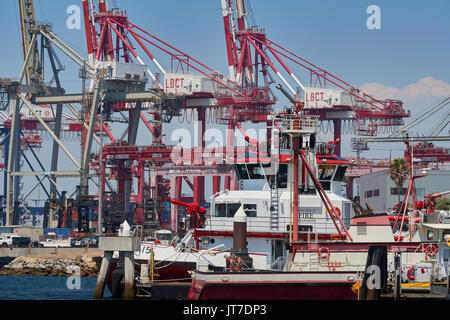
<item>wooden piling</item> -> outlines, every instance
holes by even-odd
[[[394,290],[394,299],[396,300],[400,300],[401,296],[401,291],[402,273],[401,256],[401,252],[400,251],[396,252],[395,251],[394,262],[395,275]]]
[[[101,237],[99,241],[99,249],[104,251],[104,255],[94,294],[94,299],[101,299],[103,296],[105,281],[108,273],[111,260],[114,251],[118,251],[120,256],[124,256],[124,290],[123,299],[134,299],[135,295],[134,288],[134,251],[140,251],[140,238],[128,236],[120,236],[118,237]]]
[[[450,299],[450,266],[448,266],[447,271],[447,281],[446,298],[449,299]]]
[[[126,300],[130,300],[134,299],[135,295],[134,288],[134,252],[131,252],[127,251],[124,255],[124,287],[124,291],[123,298]]]
[[[105,285],[106,277],[109,272],[113,251],[105,251],[103,257],[95,289],[93,297],[95,299],[99,299],[103,298],[104,291]]]
[[[384,246],[370,246],[368,252],[366,263],[365,270],[360,291],[359,300],[374,300],[379,299],[381,291],[385,288],[387,281],[387,248]],[[368,273],[368,270],[375,266],[379,268],[380,273],[374,275],[380,278],[375,280],[380,287],[376,288],[372,285],[368,286],[368,282],[372,275]]]

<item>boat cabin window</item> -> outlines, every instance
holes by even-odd
[[[248,164],[247,167],[250,179],[264,179],[264,174],[263,170],[260,165],[261,164]]]
[[[337,170],[333,180],[336,181],[344,181],[344,177],[347,169],[347,166],[338,165]]]
[[[318,178],[324,190],[331,190],[331,180],[336,169],[336,165],[319,165],[318,170]]]
[[[234,217],[235,214],[241,205],[240,203],[216,203],[215,206],[215,216],[218,217]],[[256,217],[256,204],[244,204],[243,207],[244,212],[245,212],[248,217]]]
[[[319,176],[319,180],[331,180],[331,179],[336,168],[334,165],[320,165],[318,169]]]
[[[257,211],[256,207],[257,208],[256,204],[244,204],[243,207],[244,212],[245,212],[248,217],[256,217]]]
[[[246,164],[236,164],[235,166],[234,164],[235,171],[239,180],[245,180],[249,179],[249,175],[248,173]]]
[[[287,188],[288,178],[288,168],[287,164],[280,164],[278,170],[276,177],[277,183],[277,188]],[[269,184],[271,188],[274,188],[274,175],[267,175],[267,179]]]
[[[218,217],[233,217],[234,215],[241,205],[240,203],[222,203],[220,204],[216,204],[215,207],[215,216]]]
[[[233,217],[239,208],[240,208],[241,204],[239,203],[227,203],[227,217]]]
[[[225,217],[226,215],[226,204],[225,204],[219,203],[221,204],[215,204],[215,216],[218,217]]]
[[[277,178],[278,188],[287,188],[288,173],[288,169],[286,164],[281,164],[277,173]]]
[[[450,240],[450,230],[444,230],[443,232],[443,236],[442,238],[445,242],[449,242]]]
[[[254,163],[252,164],[235,164],[234,167],[239,180],[258,179],[265,179],[263,169],[259,163]],[[269,166],[271,165],[269,164],[265,165],[263,165],[264,167]]]
[[[270,163],[262,164],[258,163],[248,164],[234,164],[235,171],[239,180],[246,180],[250,179],[255,180],[263,179],[267,178],[269,184],[272,188],[274,187],[273,182],[274,179],[273,170]],[[287,164],[279,164],[278,168],[277,177],[277,188],[287,188],[288,178],[288,168]]]
[[[159,240],[171,240],[172,238],[172,233],[168,232],[156,232],[156,239]]]

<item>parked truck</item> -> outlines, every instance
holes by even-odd
[[[47,238],[45,241],[40,241],[39,243],[39,247],[54,247],[58,248],[61,247],[71,247],[71,240],[70,238],[64,239],[59,239],[57,238],[55,233],[48,233]]]
[[[31,242],[31,238],[30,237],[16,236],[14,237],[12,237],[12,246],[15,247],[27,247],[29,246]]]
[[[0,246],[3,247],[28,247],[31,242],[31,238],[29,237],[24,237],[14,234],[5,234],[0,236]]]
[[[0,246],[3,247],[11,247],[12,245],[12,237],[15,235],[7,235],[5,234],[0,236]]]

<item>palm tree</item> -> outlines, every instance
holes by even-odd
[[[395,158],[389,165],[389,172],[391,180],[396,184],[398,192],[398,201],[400,204],[400,197],[404,182],[409,174],[409,167],[407,163],[401,158]]]

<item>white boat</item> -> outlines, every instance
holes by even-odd
[[[135,262],[140,263],[148,263],[151,249],[153,251],[155,264],[162,279],[188,277],[187,271],[194,269],[200,256],[214,268],[225,267],[225,256],[229,255],[233,239],[233,216],[241,205],[248,218],[247,238],[249,254],[253,259],[255,268],[263,270],[269,269],[279,263],[279,259],[287,255],[286,245],[292,237],[293,211],[291,206],[293,189],[291,149],[273,149],[272,154],[280,155],[275,158],[265,158],[243,159],[234,165],[238,178],[263,184],[262,190],[224,190],[211,196],[209,213],[205,215],[201,226],[192,228],[177,245],[165,245],[156,241],[142,241],[141,251],[135,253]],[[313,234],[320,239],[346,238],[343,234],[338,234],[330,216],[316,189],[311,177],[306,171],[304,163],[300,178],[299,213],[298,235],[302,240]],[[316,153],[310,150],[305,155],[318,175],[319,180],[332,204],[338,211],[342,220],[349,227],[352,212],[352,202],[342,195],[342,185],[346,170],[350,162],[331,153]],[[274,138],[280,136],[278,130],[273,130]],[[213,249],[222,244],[220,249]],[[208,250],[208,255],[202,253]],[[278,140],[274,145],[279,145]]]
[[[234,164],[238,179],[264,182],[262,190],[224,190],[212,196],[210,200],[210,209],[201,226],[193,228],[177,245],[166,245],[153,242],[143,242],[141,251],[135,253],[135,262],[140,263],[148,263],[151,249],[153,250],[155,265],[161,278],[186,278],[186,272],[195,268],[197,261],[203,260],[200,264],[208,263],[211,269],[224,268],[233,244],[233,216],[241,206],[247,216],[247,249],[253,261],[253,268],[261,270],[281,269],[289,254],[288,244],[293,242],[294,235],[291,231],[294,221],[292,203],[294,185],[292,157],[292,148],[277,131],[273,129],[272,154],[278,155],[274,165],[274,158],[247,158]],[[315,153],[312,148],[306,147],[299,165],[298,192],[298,243],[311,245],[301,249],[308,253],[304,260],[292,262],[310,267],[310,256],[317,256],[317,244],[338,242],[355,247],[354,243],[360,243],[365,252],[345,256],[345,261],[351,260],[356,269],[361,269],[365,261],[368,245],[372,243],[385,243],[398,244],[398,235],[392,227],[394,216],[390,218],[387,214],[367,216],[354,216],[351,201],[342,195],[342,184],[349,162],[331,153]],[[409,280],[421,281],[432,272],[430,263],[423,264],[425,249],[429,243],[446,242],[442,237],[434,239],[427,238],[424,221],[426,217],[424,212],[416,224],[414,237],[402,237],[402,245],[406,242],[413,252],[405,252],[403,266],[409,270],[422,270],[415,277],[411,276]],[[330,213],[330,203],[339,212],[337,217]],[[329,201],[324,201],[319,189],[322,189]],[[435,227],[447,230],[443,223]],[[444,260],[441,268],[446,269],[447,265]],[[320,186],[314,180],[312,174],[316,176]],[[336,222],[337,218],[343,224],[339,226]],[[306,170],[309,166],[313,174]],[[281,137],[275,143],[275,137]],[[331,150],[325,147],[321,150]],[[310,141],[305,140],[307,146]]]
[[[209,270],[218,270],[226,267],[226,257],[229,257],[233,244],[233,216],[241,206],[247,217],[247,248],[249,255],[253,260],[253,268],[259,270],[280,270],[287,267],[286,261],[290,261],[289,270],[304,271],[310,269],[328,270],[341,268],[345,265],[353,272],[361,272],[364,268],[368,249],[370,245],[383,243],[388,244],[389,248],[404,247],[403,260],[404,275],[409,275],[405,281],[420,282],[430,278],[432,274],[438,278],[445,278],[448,262],[447,240],[444,235],[450,232],[449,226],[444,224],[432,225],[423,222],[428,215],[424,213],[416,220],[410,237],[398,235],[398,228],[393,228],[394,221],[406,221],[406,216],[402,219],[387,214],[354,216],[351,201],[342,195],[342,184],[349,162],[331,153],[315,153],[311,147],[311,138],[306,139],[302,159],[299,160],[298,195],[298,236],[292,232],[294,223],[293,209],[294,179],[293,174],[292,147],[283,143],[283,136],[273,129],[273,139],[280,136],[280,141],[271,144],[281,149],[273,149],[271,153],[278,155],[274,166],[274,158],[244,159],[234,165],[239,179],[265,182],[262,190],[225,190],[213,195],[210,200],[210,209],[201,226],[193,228],[177,245],[165,245],[153,242],[142,242],[141,252],[136,252],[134,260],[138,263],[148,263],[152,249],[156,269],[161,279],[188,279],[187,271],[195,269],[197,263],[201,266],[208,265]],[[328,262],[317,260],[321,250],[325,251],[330,250]],[[438,248],[432,257],[427,255],[429,246]],[[295,247],[301,248],[302,255],[292,253]],[[429,237],[432,228],[434,237]]]

